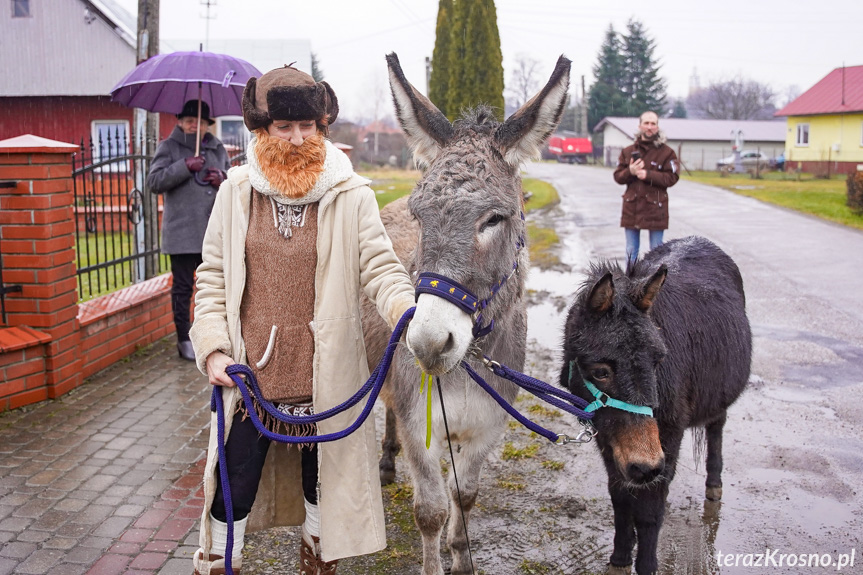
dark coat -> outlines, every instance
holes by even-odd
[[[628,228],[654,230],[664,230],[668,228],[669,213],[667,188],[672,186],[679,180],[679,163],[676,155],[670,147],[663,143],[646,142],[640,139],[635,143],[623,149],[618,160],[618,166],[614,173],[614,178],[617,183],[628,186],[623,196],[621,227]],[[640,180],[629,172],[629,166],[632,153],[637,148],[640,152],[648,174],[644,180]]]
[[[194,174],[187,169],[184,159],[195,155],[195,135],[186,135],[178,125],[168,138],[158,145],[147,179],[147,187],[152,193],[163,194],[163,204],[161,252],[167,254],[192,254],[201,253],[205,233],[217,190],[208,184],[201,185],[195,181]],[[203,177],[207,168],[216,168],[226,172],[230,167],[230,161],[223,145],[214,135],[206,133],[201,144],[200,153],[207,162],[199,177]]]

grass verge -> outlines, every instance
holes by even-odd
[[[358,174],[373,181],[370,186],[375,192],[379,208],[383,208],[387,204],[411,192],[421,175],[420,171],[414,170],[408,170],[388,169],[382,168],[380,169],[363,171]]]
[[[747,174],[731,174],[723,177],[717,172],[694,172],[683,177],[691,181],[723,188],[735,193],[858,229],[863,229],[863,217],[852,213],[846,204],[846,191],[845,176],[835,176],[830,179],[817,179],[809,174],[794,174],[774,172],[768,172],[760,179],[755,179]]]
[[[560,202],[560,198],[554,186],[547,182],[533,178],[526,178],[522,180],[525,192],[532,194],[526,203],[525,206],[527,212],[541,209],[558,204]]]

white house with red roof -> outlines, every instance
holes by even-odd
[[[785,147],[786,167],[812,173],[849,173],[855,171],[863,171],[863,65],[835,69],[808,90],[780,110],[774,115],[787,117],[787,130]]]

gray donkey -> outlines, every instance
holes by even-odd
[[[434,295],[422,293],[405,337],[408,347],[400,346],[381,397],[389,408],[382,464],[383,480],[393,480],[395,455],[398,448],[393,421],[404,449],[413,480],[415,520],[423,538],[423,575],[441,575],[440,536],[449,515],[447,542],[453,558],[452,575],[472,573],[465,524],[477,497],[481,467],[504,431],[508,415],[468,375],[459,363],[466,360],[477,370],[484,369],[473,353],[479,352],[520,371],[523,367],[526,343],[526,303],[523,296],[529,261],[527,248],[521,248],[526,232],[519,165],[539,154],[539,147],[559,124],[567,99],[570,61],[561,55],[547,85],[504,123],[499,123],[485,105],[466,112],[453,124],[406,80],[395,53],[387,56],[391,86],[396,112],[416,160],[426,170],[410,196],[387,205],[381,215],[398,255],[414,279],[418,272],[431,272],[450,278],[482,299],[491,298],[483,313],[483,326],[494,319],[494,328],[488,335],[473,337],[474,318],[452,303]],[[366,301],[363,320],[370,369],[382,356],[389,334],[382,320]],[[436,384],[420,393],[420,370],[440,378],[460,496],[451,472],[447,489],[439,463],[446,446],[446,432]],[[517,396],[517,386],[485,372],[489,383],[510,403]],[[426,449],[426,414],[428,393],[431,397],[431,445]],[[492,298],[492,288],[511,275]]]

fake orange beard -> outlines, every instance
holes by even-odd
[[[272,136],[263,128],[255,131],[257,142],[254,150],[262,173],[267,178],[271,187],[285,197],[292,199],[301,198],[312,189],[322,171],[326,155],[324,138],[319,132],[305,139],[301,146],[296,146],[285,140]]]

